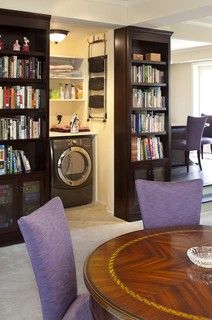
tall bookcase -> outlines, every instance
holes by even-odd
[[[170,40],[172,32],[130,26],[115,30],[115,118],[114,122],[115,134],[115,209],[115,216],[128,221],[133,221],[141,219],[135,186],[135,180],[140,178],[151,180],[170,180],[170,119],[169,96]]]
[[[49,94],[49,36],[50,16],[46,15],[0,9],[0,33],[3,44],[0,51],[0,142],[0,228],[0,245],[14,243],[22,240],[17,224],[18,218],[31,212],[43,204],[49,197],[49,155],[48,148]],[[24,51],[22,46],[24,42],[24,36],[29,40],[29,51]],[[13,51],[13,45],[17,39],[21,46],[20,51]],[[27,165],[26,157],[29,162],[29,167]],[[21,154],[27,156],[22,158]]]

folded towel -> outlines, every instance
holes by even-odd
[[[68,124],[54,124],[50,129],[50,131],[59,132],[70,132],[70,125]]]

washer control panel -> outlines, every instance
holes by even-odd
[[[91,137],[87,137],[85,138],[73,138],[68,140],[67,143],[69,147],[76,146],[83,147],[87,148],[85,147],[91,147],[92,145],[92,141]]]

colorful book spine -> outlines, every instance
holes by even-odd
[[[2,175],[6,174],[6,163],[5,158],[6,160],[6,154],[5,145],[0,145],[0,175]]]

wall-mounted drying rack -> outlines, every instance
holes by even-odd
[[[93,36],[92,41],[88,40],[89,45],[88,46],[88,116],[87,121],[93,120],[103,120],[105,123],[107,119],[107,103],[106,99],[107,91],[106,93],[107,85],[107,64],[106,45],[105,34],[100,38]],[[103,55],[97,56],[92,56],[92,50],[96,44],[101,44],[102,42],[103,48]]]

